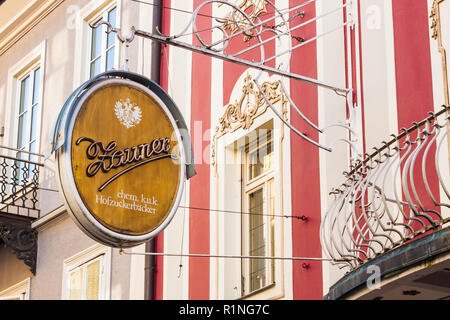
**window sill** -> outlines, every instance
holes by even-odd
[[[262,292],[272,288],[275,287],[276,283],[274,281],[273,283],[261,288],[254,291],[239,298],[236,300],[244,300],[256,295]]]

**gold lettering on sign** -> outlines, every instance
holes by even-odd
[[[108,230],[122,234],[133,236],[145,235],[153,231],[165,221],[174,206],[182,177],[181,150],[178,139],[174,139],[176,129],[161,105],[146,90],[119,82],[112,82],[100,87],[86,98],[79,110],[73,129],[71,144],[71,166],[74,183],[83,205],[93,218]]]
[[[100,170],[104,173],[108,172],[112,169],[116,169],[134,163],[135,164],[116,174],[99,187],[98,191],[102,191],[109,184],[122,175],[142,165],[158,160],[169,158],[176,160],[179,158],[174,154],[170,154],[170,138],[155,139],[150,143],[142,144],[121,150],[116,150],[117,144],[114,140],[110,142],[105,147],[103,143],[86,137],[81,137],[74,143],[78,146],[83,142],[87,142],[90,144],[86,149],[86,155],[89,160],[97,159],[90,163],[86,169],[86,174],[89,178],[95,176]],[[151,157],[155,155],[157,157]]]

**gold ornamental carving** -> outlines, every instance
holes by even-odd
[[[445,0],[434,0],[431,11],[430,16],[431,20],[432,38],[437,41],[438,49],[441,56],[442,68],[443,77],[443,81],[444,101],[445,105],[450,105],[449,87],[446,50],[443,44],[442,35],[441,13],[440,6]],[[448,148],[449,152],[449,164],[450,162],[450,132],[447,137]]]
[[[225,111],[219,119],[219,123],[215,130],[212,145],[212,163],[215,167],[215,140],[228,133],[232,133],[239,129],[249,130],[256,118],[257,118],[265,113],[270,106],[266,101],[263,95],[264,94],[272,105],[279,103],[281,104],[281,112],[284,118],[287,120],[288,111],[287,107],[288,103],[288,99],[279,81],[272,82],[268,81],[261,83],[262,93],[257,89],[252,77],[249,73],[245,78],[241,96],[238,100],[225,106]]]
[[[438,45],[438,49],[441,55],[442,61],[442,65],[444,89],[444,101],[446,105],[450,105],[449,90],[447,63],[446,50],[443,45],[442,36],[441,18],[440,9],[440,4],[447,0],[434,0],[432,7],[430,16],[431,20],[432,38],[437,41]]]
[[[240,30],[250,27],[250,22],[242,13],[237,10],[234,10],[225,15],[223,19],[218,19],[224,29],[230,31],[231,34],[234,34]],[[252,8],[252,12],[247,16],[250,18],[251,22],[255,22],[258,17],[263,13],[267,13],[266,0],[243,0],[238,6],[241,11],[245,12],[250,8]],[[244,41],[249,41],[252,37],[251,33],[247,32],[245,34]],[[223,4],[219,4],[220,7]]]

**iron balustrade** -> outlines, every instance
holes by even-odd
[[[44,155],[13,148],[0,146],[2,152],[0,155],[0,213],[18,215],[34,219],[39,218],[40,213],[39,204],[39,173],[40,169],[44,165],[40,162]]]
[[[400,135],[392,135],[392,139],[387,142],[383,141],[383,146],[352,164],[350,172],[344,172],[346,181],[339,187],[329,192],[336,198],[329,207],[321,223],[320,236],[324,253],[341,268],[349,267],[351,270],[384,253],[424,234],[442,228],[449,222],[450,194],[449,156],[447,148],[450,129],[449,106],[443,106],[442,110],[417,123],[408,129],[402,128]]]

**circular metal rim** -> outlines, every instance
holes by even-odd
[[[82,226],[82,230],[87,231],[89,235],[99,241],[110,245],[115,244],[119,247],[132,243],[139,244],[154,237],[167,227],[173,218],[178,208],[184,189],[184,179],[186,172],[184,147],[182,141],[181,134],[174,118],[168,108],[159,96],[148,88],[139,83],[126,79],[105,79],[87,90],[80,99],[75,102],[76,106],[69,124],[64,150],[59,156],[68,170],[64,170],[64,178],[61,184],[66,202],[71,213],[75,218],[76,222]],[[157,228],[150,232],[142,235],[128,235],[119,233],[109,229],[100,223],[90,212],[85,205],[76,187],[71,166],[71,144],[73,136],[73,128],[81,107],[90,96],[102,87],[109,84],[124,84],[129,85],[143,91],[153,98],[164,111],[170,120],[178,141],[178,146],[180,149],[180,179],[178,188],[176,198],[169,214]],[[74,204],[77,208],[72,208]],[[114,240],[118,240],[116,244]]]

